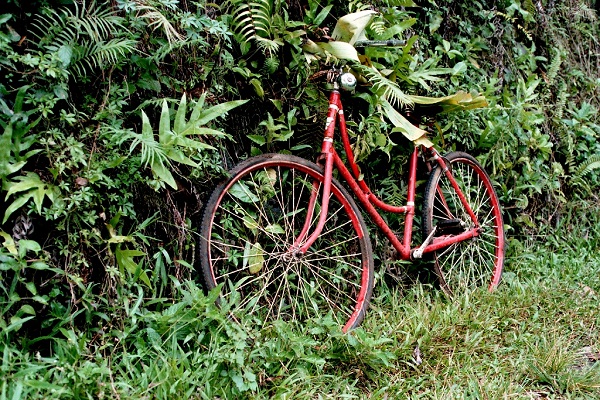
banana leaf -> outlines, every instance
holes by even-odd
[[[380,103],[385,115],[394,126],[391,132],[400,132],[408,139],[412,141],[417,145],[421,145],[432,148],[433,144],[427,137],[427,131],[424,130],[414,125],[395,109],[388,101],[383,98],[380,98]]]
[[[349,14],[339,19],[331,36],[334,40],[339,41],[346,42],[352,45],[357,41],[362,40],[366,40],[365,31],[374,16],[377,12],[370,10],[365,10],[358,12]]]
[[[308,63],[314,60],[325,57],[329,60],[330,56],[342,60],[348,60],[359,61],[358,54],[353,45],[357,40],[366,40],[365,29],[370,23],[373,17],[377,12],[370,10],[363,11],[346,15],[338,20],[331,37],[334,41],[326,42],[315,42],[311,40],[307,40],[303,46]]]
[[[474,109],[487,107],[488,103],[483,95],[477,95],[474,97],[469,93],[462,91],[460,91],[452,95],[438,98],[411,95],[407,96],[416,104],[419,104],[425,106],[438,106],[442,108],[442,112],[450,112]]]
[[[339,41],[327,42],[315,42],[311,40],[307,40],[303,47],[304,52],[308,62],[325,57],[328,61],[332,57],[341,60],[348,60],[359,61],[358,54],[355,48],[351,44]]]

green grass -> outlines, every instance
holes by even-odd
[[[557,250],[553,241],[544,246],[512,242],[502,284],[495,293],[477,292],[451,300],[429,286],[395,287],[378,282],[371,308],[362,326],[347,335],[341,333],[334,322],[326,318],[301,324],[279,322],[261,326],[247,317],[237,324],[214,306],[214,294],[208,298],[193,284],[179,285],[177,298],[161,311],[153,311],[163,299],[144,299],[141,294],[124,296],[121,308],[116,304],[114,318],[93,335],[64,327],[45,352],[25,352],[17,340],[8,340],[5,334],[1,342],[0,399],[35,398],[253,398],[494,399],[576,399],[600,397],[600,346],[600,319],[598,309],[600,286],[600,260],[596,254],[596,242],[590,240],[580,243],[572,240]]]

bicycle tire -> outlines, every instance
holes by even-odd
[[[304,225],[309,195],[314,181],[321,186],[324,178],[322,168],[311,162],[293,155],[267,154],[246,159],[232,170],[229,179],[217,186],[206,204],[200,229],[199,254],[202,275],[206,289],[210,290],[222,283],[221,299],[237,292],[240,296],[236,309],[264,321],[279,319],[304,320],[310,318],[319,318],[329,314],[341,325],[344,332],[356,327],[363,319],[373,290],[373,252],[365,223],[355,202],[337,180],[332,181],[327,221],[321,235],[302,257],[292,257],[288,251]],[[311,223],[311,232],[319,215],[318,209],[321,203],[319,196]]]
[[[489,176],[475,158],[464,152],[451,152],[445,158],[447,164],[476,215],[481,228],[478,237],[456,243],[435,252],[433,256],[435,271],[441,287],[447,294],[452,295],[486,285],[490,291],[496,288],[500,281],[504,262],[505,240],[501,207]],[[457,234],[451,230],[459,228],[463,231],[474,228],[474,224],[464,208],[451,184],[438,165],[431,173],[425,191],[423,214],[423,236],[428,237],[434,227],[438,227],[436,236]]]

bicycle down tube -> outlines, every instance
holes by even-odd
[[[410,159],[409,168],[409,176],[407,192],[407,204],[403,206],[394,206],[386,203],[380,199],[370,190],[365,181],[359,178],[359,169],[354,159],[346,126],[344,114],[339,91],[335,89],[331,92],[321,155],[318,161],[324,168],[324,178],[321,208],[318,223],[308,239],[304,240],[307,234],[313,215],[315,202],[319,194],[319,189],[316,181],[313,186],[304,227],[292,247],[291,251],[304,254],[319,236],[325,224],[327,215],[333,165],[338,169],[340,173],[369,215],[399,253],[402,259],[409,260],[418,249],[420,258],[422,254],[436,251],[456,243],[475,237],[479,235],[479,224],[476,216],[451,172],[444,160],[434,148],[426,148],[427,152],[431,153],[431,160],[436,161],[448,179],[466,211],[474,223],[474,228],[450,237],[438,238],[430,244],[432,235],[419,247],[411,248],[412,240],[412,233],[415,209],[416,176],[419,147],[415,147]],[[405,214],[403,241],[401,242],[377,211],[376,207],[388,212]],[[351,170],[345,165],[333,146],[333,139],[336,125],[339,128],[345,153]]]

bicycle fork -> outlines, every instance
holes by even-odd
[[[333,139],[338,113],[344,113],[341,109],[340,92],[336,88],[331,92],[324,136],[322,146],[321,155],[318,160],[319,165],[324,166],[324,173],[323,188],[316,179],[313,183],[305,223],[300,233],[291,247],[290,252],[296,256],[302,256],[318,238],[322,231],[326,222],[331,191],[333,164],[334,166],[334,154]],[[312,234],[307,238],[308,233],[312,222],[317,199],[322,189],[322,197],[321,208],[318,222]]]

